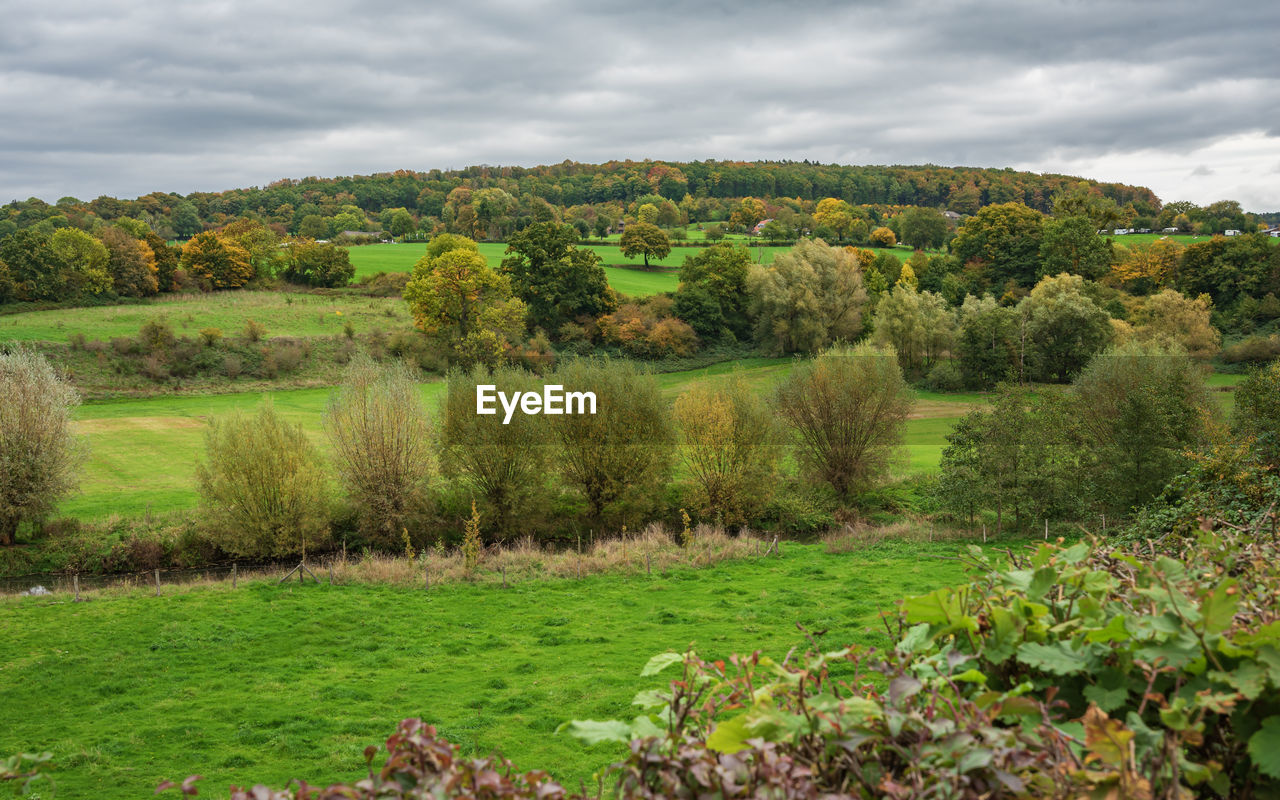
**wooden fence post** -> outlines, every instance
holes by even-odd
[[[81,600],[80,595],[80,590],[79,586],[78,573],[73,575],[74,598],[75,602],[79,602]]]
[[[233,590],[237,588],[238,581],[238,577],[237,564],[233,562],[232,572],[232,576]]]
[[[651,577],[651,564],[650,555],[647,551],[645,555],[646,567],[646,571],[647,577]]]
[[[155,592],[155,596],[160,597],[160,571],[158,568],[154,570]]]

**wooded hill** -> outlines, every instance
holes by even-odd
[[[583,216],[582,206],[614,206],[598,210],[620,219],[625,206],[645,197],[662,198],[678,205],[690,223],[728,218],[728,200],[751,197],[809,203],[831,196],[855,205],[940,207],[968,215],[989,204],[1017,201],[1047,213],[1055,194],[1082,181],[1079,177],[989,168],[922,166],[848,166],[786,161],[743,162],[729,161],[673,162],[628,160],[589,165],[567,161],[555,165],[532,167],[474,166],[459,170],[397,171],[364,176],[288,179],[257,187],[182,195],[157,191],[132,200],[103,196],[89,202],[66,196],[53,205],[35,198],[0,206],[0,236],[48,220],[53,227],[72,226],[92,230],[94,217],[106,221],[127,217],[145,220],[157,233],[186,237],[241,216],[251,216],[298,234],[307,216],[334,217],[349,206],[351,224],[367,224],[362,215],[376,216],[393,209],[407,209],[418,229],[430,230],[426,222],[447,217],[451,207],[471,205],[477,218],[500,217],[532,221]],[[1103,196],[1143,217],[1160,211],[1162,201],[1147,187],[1084,180]],[[495,189],[472,203],[462,203],[458,194],[477,193]]]

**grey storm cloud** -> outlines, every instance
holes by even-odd
[[[1090,177],[1150,184],[1160,193],[1195,190],[1280,209],[1280,187],[1270,186],[1265,165],[1248,174],[1250,158],[1269,165],[1280,155],[1280,60],[1273,56],[1280,20],[1266,1],[1225,4],[1207,13],[1201,3],[1029,2],[695,3],[491,2],[417,4],[328,0],[258,4],[233,0],[195,4],[133,0],[43,4],[0,2],[0,199],[225,189],[292,177],[488,164],[531,164],[623,158],[810,159],[848,163],[926,163],[1064,170],[1076,165]],[[1203,153],[1241,139],[1233,171]]]

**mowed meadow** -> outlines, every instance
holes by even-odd
[[[785,544],[782,558],[752,558],[660,573],[535,580],[510,585],[446,584],[426,591],[402,586],[252,583],[167,587],[158,599],[145,590],[94,593],[86,604],[34,597],[0,599],[0,637],[6,649],[0,686],[0,753],[48,750],[54,754],[58,797],[104,800],[149,797],[159,781],[203,774],[200,796],[223,797],[230,784],[354,781],[364,775],[363,749],[382,742],[402,717],[421,717],[469,754],[503,753],[523,769],[546,769],[568,786],[595,785],[592,775],[624,756],[622,745],[585,745],[555,729],[572,718],[631,718],[634,694],[662,686],[667,678],[640,678],[640,669],[653,654],[692,647],[713,659],[758,650],[778,656],[807,643],[796,625],[825,633],[823,645],[890,644],[879,616],[900,598],[961,581],[960,543],[898,542],[865,543],[848,552],[831,553],[822,545]]]
[[[686,247],[673,247],[670,253],[662,259],[650,259],[650,268],[645,270],[641,257],[626,258],[617,245],[589,244],[580,247],[595,251],[600,257],[611,287],[628,296],[641,297],[668,291],[674,291],[678,283],[678,269],[688,255],[698,254],[698,249]],[[409,272],[425,252],[426,243],[404,243],[372,245],[350,248],[350,259],[356,270],[356,279],[382,272]],[[497,267],[505,255],[506,243],[480,243],[479,249],[491,267]],[[789,247],[759,246],[750,248],[753,259],[768,264],[780,252],[785,252]]]

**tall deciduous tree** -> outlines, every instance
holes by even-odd
[[[956,325],[954,315],[940,295],[930,292],[919,292],[908,282],[900,279],[899,283],[879,301],[873,321],[874,343],[880,346],[893,348],[904,371],[917,373],[926,369],[939,358],[951,351],[954,342]],[[903,268],[903,276],[907,275],[908,266]]]
[[[686,256],[680,272],[680,282],[674,297],[674,309],[677,316],[689,323],[700,336],[710,339],[723,338],[726,333],[740,339],[749,339],[751,326],[747,284],[752,260],[746,248],[729,244],[718,244],[700,250],[696,255]]]
[[[970,388],[990,388],[1003,381],[1022,378],[1020,368],[1020,319],[1016,309],[1001,306],[989,295],[978,298],[968,294],[958,312],[959,331],[956,344],[956,352],[965,382]]]
[[[55,508],[57,504],[75,485],[75,472],[83,457],[83,450],[71,433],[71,413],[80,402],[75,389],[38,353],[20,346],[9,349],[0,347],[0,546],[14,545],[18,527],[23,521],[37,519]]]
[[[1011,280],[1022,286],[1032,286],[1038,273],[1039,252],[1042,239],[1043,215],[1021,203],[1013,202],[986,206],[962,224],[951,244],[952,252],[964,262],[980,270],[988,285],[998,287]]]
[[[1096,224],[1085,215],[1048,219],[1043,225],[1043,236],[1040,248],[1040,276],[1057,274],[1065,272],[1096,280],[1106,275],[1110,266],[1111,253],[1105,240],[1098,235]]]
[[[50,241],[52,251],[64,265],[68,295],[97,295],[112,289],[112,276],[108,271],[109,252],[102,242],[77,228],[63,228],[54,232]],[[109,233],[115,229],[106,229]]]
[[[255,275],[249,254],[238,242],[220,237],[214,232],[206,231],[191,238],[183,247],[180,263],[186,271],[207,289],[239,288],[248,283]]]
[[[828,484],[841,498],[848,498],[886,478],[913,401],[893,351],[863,346],[833,348],[812,360],[798,365],[776,393],[774,407],[793,432],[796,460],[812,479]]]
[[[156,294],[159,288],[158,275],[154,254],[151,247],[119,228],[109,228],[102,231],[102,241],[109,253],[108,266],[114,289],[117,294],[128,297],[142,297]]]
[[[449,347],[457,359],[465,363],[496,364],[521,335],[525,324],[525,304],[512,296],[509,281],[489,267],[472,240],[446,234],[435,238],[428,246],[427,253],[415,266],[413,274],[405,289],[404,296],[419,329]]]
[[[650,256],[660,259],[666,257],[671,251],[670,242],[666,234],[657,226],[643,222],[638,222],[629,226],[624,230],[620,242],[620,248],[623,255],[629,258],[639,255],[643,256],[645,268],[649,267],[649,260]]]
[[[1061,394],[1043,391],[1035,398],[1028,388],[1011,384],[1001,384],[990,407],[977,409],[964,416],[946,437],[948,443],[942,453],[938,492],[945,506],[955,513],[968,516],[971,523],[976,513],[988,510],[995,511],[997,533],[1012,519],[1019,529],[1025,521],[1068,515],[1079,510],[1076,495],[1080,449],[1072,433],[1068,409]]]
[[[562,325],[582,316],[597,317],[614,309],[616,305],[598,254],[588,249],[579,249],[576,245],[578,236],[573,228],[552,222],[535,223],[508,238],[507,256],[501,263],[500,271],[510,279],[513,292],[524,301],[528,309],[528,319],[531,326],[540,327],[553,336],[557,335]]]
[[[1206,359],[1216,355],[1220,348],[1221,333],[1211,325],[1211,302],[1207,296],[1189,298],[1171,289],[1167,289],[1147,298],[1131,317],[1134,333],[1138,341],[1168,344],[1176,344],[1194,358]]]
[[[946,240],[950,226],[944,214],[936,208],[912,207],[903,212],[899,218],[900,241],[917,249],[936,248],[941,247]]]
[[[855,340],[863,329],[863,310],[866,300],[857,254],[847,250],[829,246],[819,240],[802,240],[788,252],[780,253],[770,265],[755,267],[749,276],[753,315],[757,317],[757,339],[776,353],[816,353],[834,342]]]
[[[1044,278],[1018,306],[1023,319],[1023,339],[1024,359],[1031,379],[1052,382],[1065,382],[1074,378],[1093,356],[1100,352],[1111,342],[1112,330],[1109,314],[1095,304],[1085,292],[1083,277],[1065,274]]]
[[[1201,369],[1183,351],[1158,346],[1131,344],[1102,353],[1091,361],[1075,383],[1075,411],[1091,458],[1087,475],[1092,495],[1105,508],[1126,512],[1154,498],[1172,477],[1187,467],[1187,452],[1206,441],[1213,414]]]

